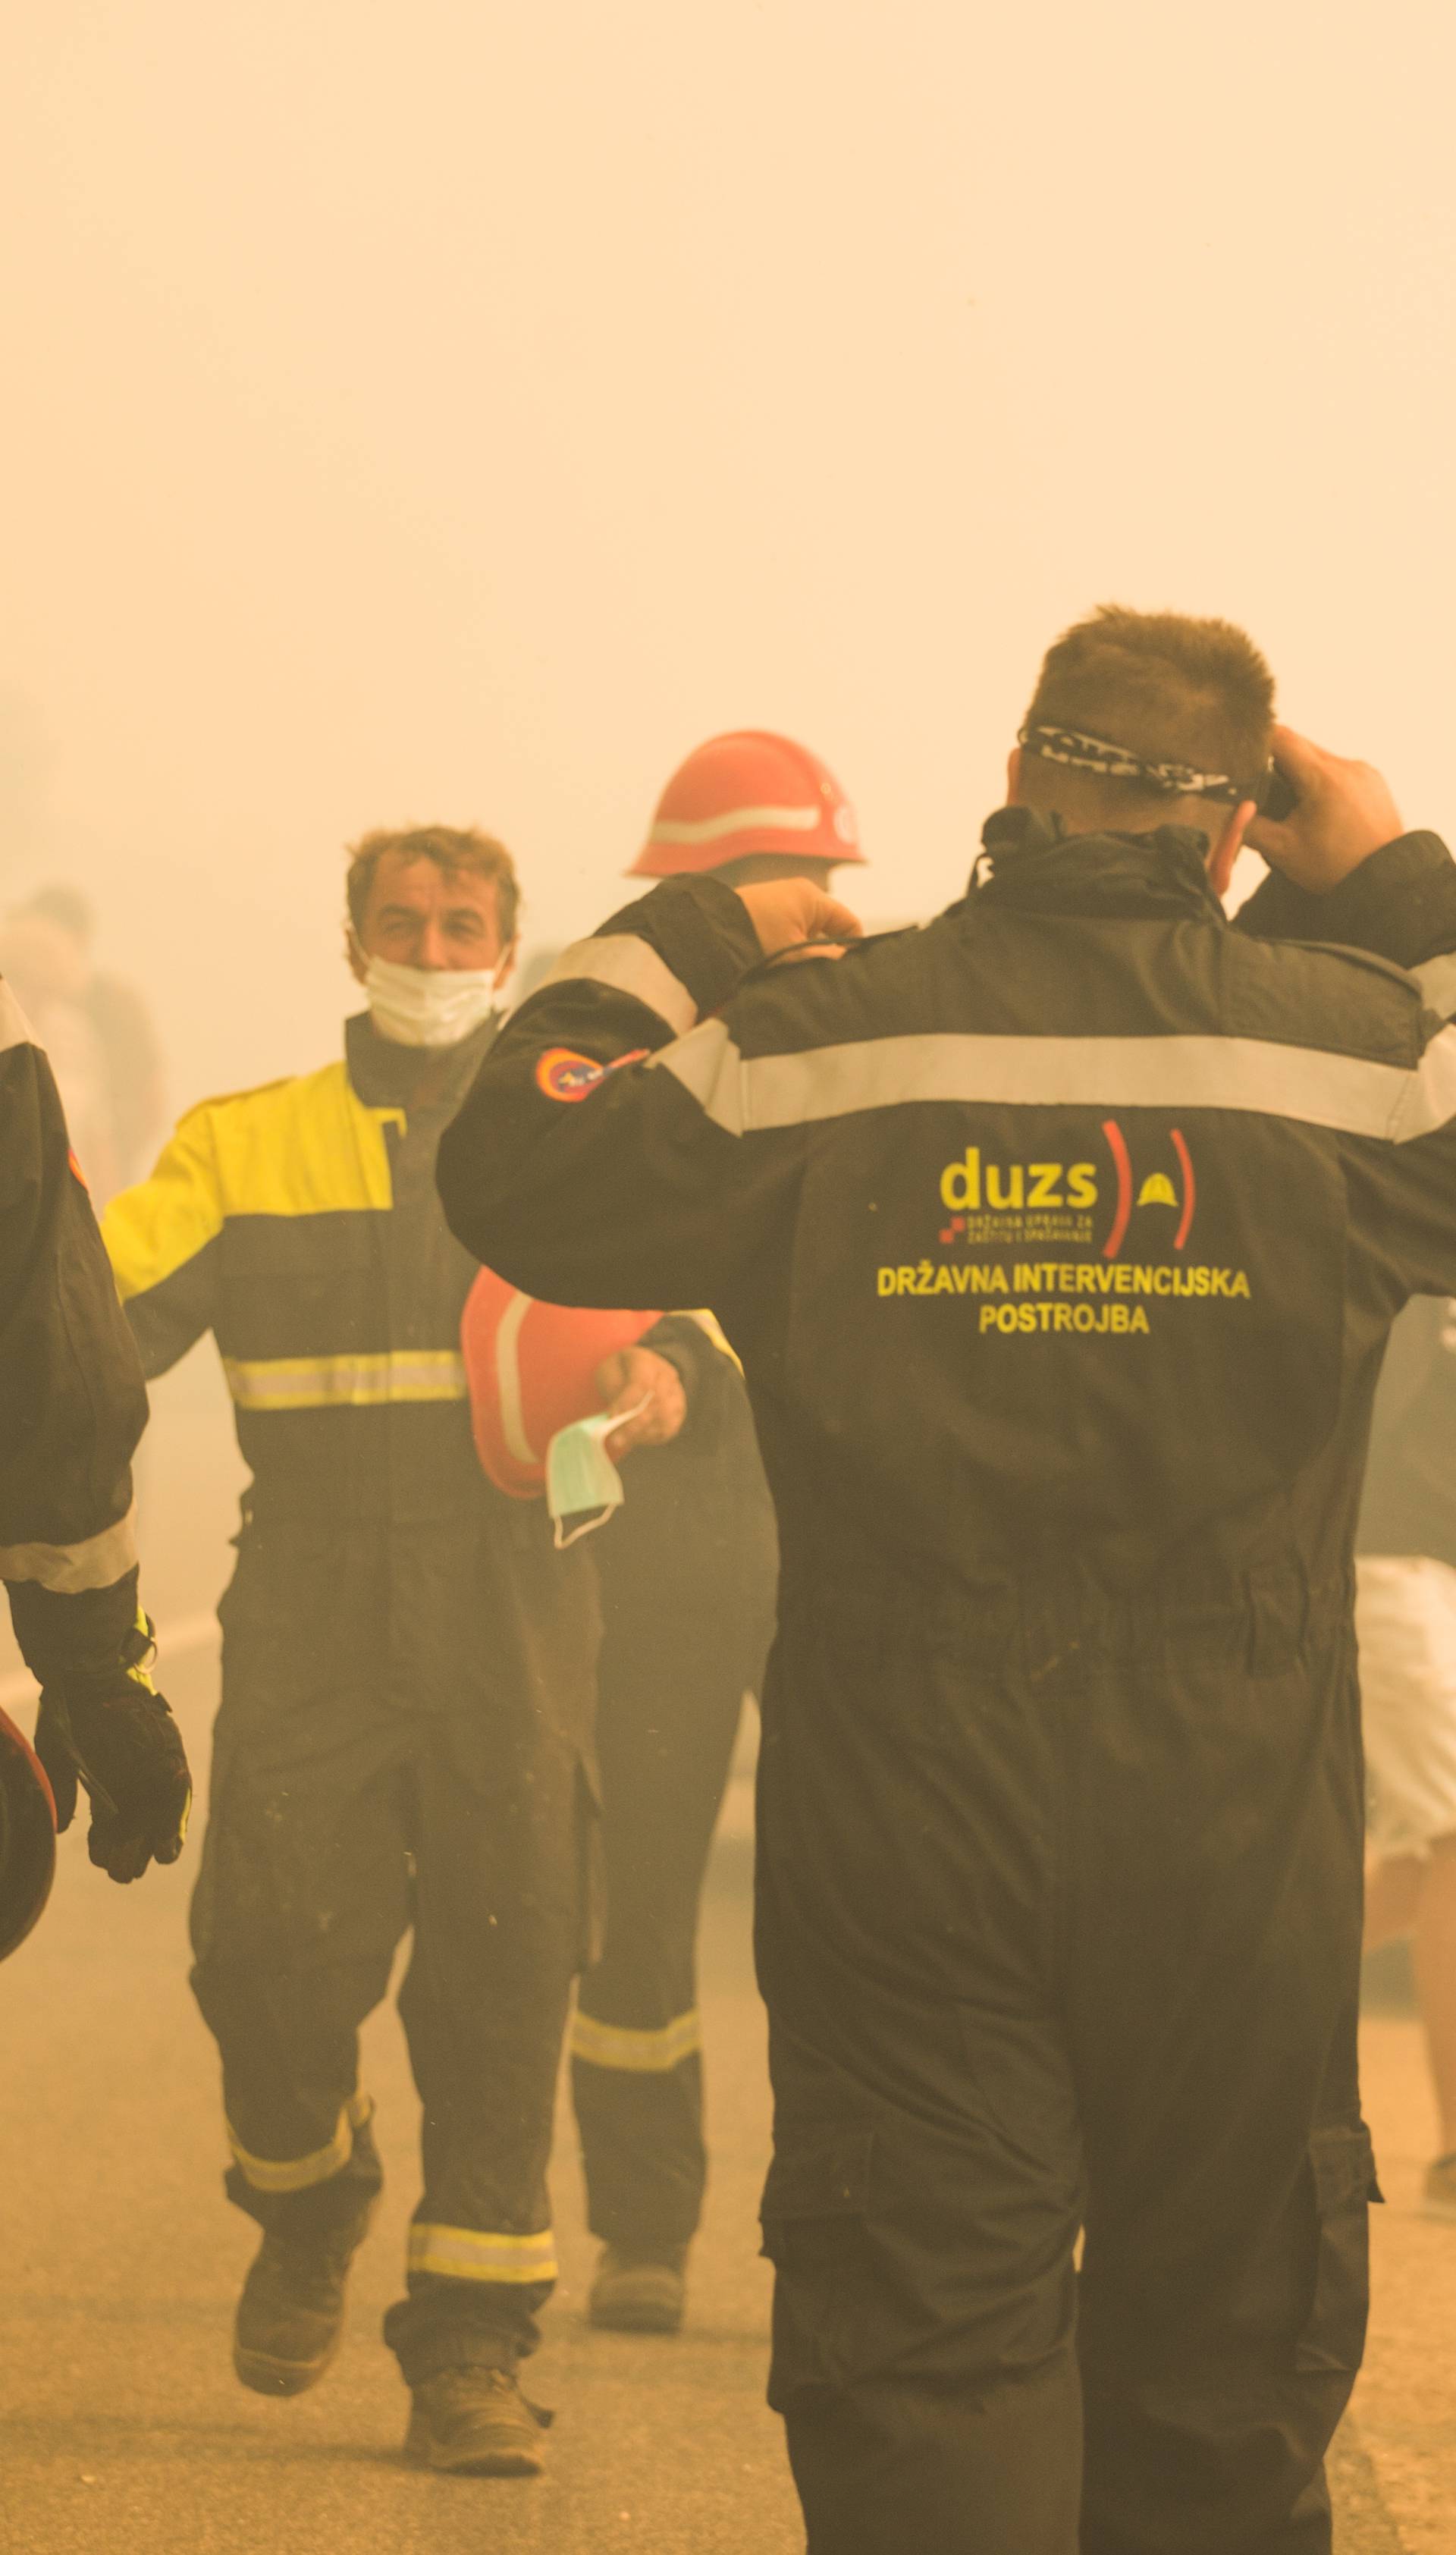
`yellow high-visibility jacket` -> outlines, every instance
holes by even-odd
[[[468,1424],[458,1323],[475,1265],[447,1233],[432,1190],[434,1147],[489,1041],[488,1031],[453,1052],[427,1105],[407,1109],[396,1095],[412,1051],[391,1050],[363,1022],[350,1023],[348,1060],[193,1108],[183,1118],[149,1178],[112,1199],[102,1229],[148,1375],[164,1372],[207,1329],[215,1336],[235,1407],[241,1448],[255,1475],[255,1508],[310,1509],[323,1497],[336,1515],[446,1514],[481,1493]]]

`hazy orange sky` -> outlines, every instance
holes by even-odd
[[[539,940],[600,919],[668,768],[702,734],[743,722],[801,732],[852,791],[874,864],[870,912],[923,912],[959,891],[1046,638],[1099,598],[1230,613],[1267,646],[1293,721],[1387,766],[1408,818],[1452,828],[1453,14],[1447,0],[1180,8],[1165,0],[993,11],[946,0],[13,0],[0,33],[8,514],[0,698],[0,900],[55,873],[95,890],[111,959],[151,985],[174,1056],[174,1099],[320,1060],[337,1038],[340,846],[366,825],[415,818],[485,822],[518,850]]]

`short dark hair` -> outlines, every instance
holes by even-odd
[[[1275,688],[1268,663],[1246,633],[1228,621],[1105,605],[1063,633],[1047,652],[1024,725],[1071,730],[1124,748],[1142,762],[1185,765],[1201,773],[1226,775],[1246,794],[1256,797],[1271,757]],[[1028,774],[1055,774],[1062,793],[1099,806],[1149,808],[1159,794],[1141,783],[1079,771],[1064,776],[1054,765],[1039,766],[1029,758]],[[1031,795],[1051,801],[1050,777],[1032,782]]]
[[[349,917],[356,933],[361,931],[378,866],[386,855],[397,854],[408,861],[429,860],[447,875],[468,870],[495,883],[497,917],[503,944],[509,946],[516,934],[521,899],[520,882],[512,856],[502,843],[478,829],[438,826],[372,830],[349,848],[346,895]]]

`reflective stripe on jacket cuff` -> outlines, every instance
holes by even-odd
[[[63,1544],[36,1541],[0,1547],[0,1579],[13,1582],[33,1582],[57,1594],[67,1595],[111,1587],[137,1567],[134,1506],[123,1519],[89,1538]]]

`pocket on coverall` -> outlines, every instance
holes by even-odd
[[[1352,2372],[1358,2369],[1364,2347],[1369,2301],[1368,2203],[1383,2199],[1376,2177],[1370,2131],[1363,2126],[1316,2130],[1308,2147],[1315,2226],[1313,2277],[1308,2314],[1295,2348],[1296,2371]]]
[[[868,2212],[873,2131],[867,2129],[828,2131],[789,2143],[771,2162],[762,2204],[763,2251],[776,2267],[771,2403],[779,2410],[804,2388],[842,2385],[863,2361],[865,2223]]]

